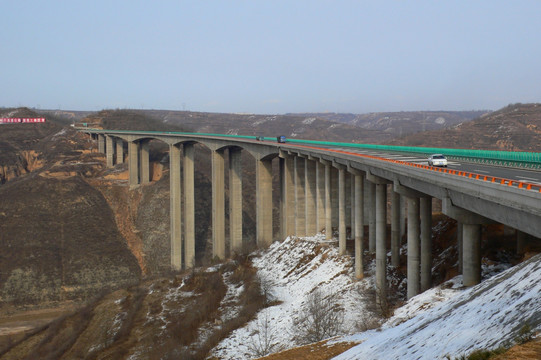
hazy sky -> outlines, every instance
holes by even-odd
[[[0,0],[1,27],[0,32],[0,106],[26,106],[46,109],[99,110],[106,108],[145,108],[218,112],[282,113],[291,112],[346,112],[361,113],[382,111],[498,109],[511,103],[541,102],[541,1],[433,1],[319,1],[315,0],[257,1],[164,1],[68,0],[64,1]]]

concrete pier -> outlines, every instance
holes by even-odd
[[[273,206],[272,201],[272,164],[271,160],[256,160],[256,219],[257,243],[259,247],[267,247],[271,244],[273,239],[272,226],[272,210]]]
[[[105,154],[105,135],[101,134],[99,134],[97,135],[98,143],[98,152],[101,153]]]
[[[321,232],[325,227],[325,167],[320,161],[316,161],[316,207],[317,211],[316,226],[316,231]]]
[[[339,238],[339,255],[344,255],[346,252],[346,188],[346,181],[345,177],[346,173],[344,166],[332,165],[338,168],[338,194],[339,224],[338,228]]]
[[[182,259],[181,255],[182,251],[181,228],[181,175],[180,152],[179,146],[171,145],[169,147],[170,177],[170,215],[171,267],[174,271],[178,271],[182,269]]]
[[[325,222],[326,240],[332,239],[332,203],[331,199],[332,195],[331,190],[331,166],[330,162],[323,162],[325,169],[324,173],[325,175]]]
[[[391,193],[391,265],[395,267],[400,267],[400,258],[401,236],[400,222],[401,198],[400,194],[393,190]]]
[[[107,167],[113,167],[114,165],[114,155],[115,149],[114,142],[115,142],[113,137],[111,136],[106,135],[106,144],[105,148],[106,154],[106,161]]]
[[[461,275],[463,272],[463,224],[459,222],[457,222],[457,228],[456,232],[457,240],[458,260],[458,270]]]
[[[479,284],[481,281],[481,225],[477,224],[465,224],[463,226],[463,286],[471,286]]]
[[[195,152],[195,146],[191,143],[185,143],[183,146],[183,164],[184,186],[184,248],[185,268],[191,268],[195,267],[195,180],[194,176]]]
[[[118,138],[116,140],[116,164],[123,164],[124,162],[124,144],[122,139]]]
[[[134,186],[139,184],[139,142],[130,141],[128,144],[128,152],[129,174],[129,182],[130,186]]]
[[[140,155],[139,159],[140,163],[139,168],[140,171],[139,178],[141,184],[146,184],[150,182],[150,173],[149,150],[149,141],[141,141],[140,146]]]
[[[317,199],[316,182],[316,162],[310,159],[305,159],[305,206],[305,228],[307,236],[314,236],[317,232],[317,218],[318,216],[316,206]]]
[[[369,251],[373,254],[376,250],[376,211],[375,213],[376,205],[376,199],[375,195],[376,191],[376,184],[368,180],[368,190],[369,212]]]
[[[243,207],[242,200],[242,150],[239,148],[230,148],[229,151],[229,230],[231,253],[241,253],[243,245],[242,233],[242,211]]]
[[[224,154],[223,150],[213,150],[211,155],[212,177],[212,234],[213,256],[221,259],[225,259],[225,220],[224,171]]]
[[[387,296],[386,263],[386,253],[387,255],[386,247],[387,229],[386,224],[387,216],[386,212],[387,206],[387,184],[383,182],[375,183],[376,189],[376,206],[375,210],[376,216],[376,278],[377,298],[380,304],[385,304]]]
[[[294,166],[293,157],[285,153],[281,152],[280,155],[280,175],[281,197],[280,195],[281,203],[281,224],[282,238],[284,239],[295,234],[295,207]]]
[[[363,213],[364,185],[363,176],[360,174],[356,174],[354,180],[355,200],[354,204],[355,210],[355,273],[357,278],[361,280],[364,276],[363,267],[364,267],[363,260],[363,243],[364,239],[363,222]]]
[[[408,215],[407,222],[407,244],[408,248],[407,257],[407,300],[420,293],[420,226],[419,222],[420,206],[420,200],[416,197],[407,197],[407,211]]]
[[[305,164],[304,166],[305,159],[297,156],[296,155],[294,159],[295,165],[295,192],[296,210],[295,223],[296,229],[295,234],[300,237],[306,235],[305,218],[306,203],[305,198]]]
[[[421,221],[420,226],[420,244],[421,256],[420,260],[421,272],[420,278],[421,284],[421,293],[432,287],[432,209],[432,197],[422,197],[420,200],[420,217]]]

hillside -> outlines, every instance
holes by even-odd
[[[439,130],[452,127],[461,123],[466,122],[479,117],[490,112],[486,110],[481,111],[413,111],[391,112],[382,112],[363,114],[323,113],[316,113],[296,114],[308,117],[315,117],[341,123],[357,126],[364,129],[383,131],[395,137],[399,137],[424,131]]]
[[[247,135],[260,135],[272,137],[283,135],[292,138],[354,142],[379,143],[391,140],[391,135],[379,130],[363,129],[357,126],[327,120],[313,116],[281,115],[233,114],[210,113],[179,111],[145,110],[144,112],[155,118],[160,119],[168,124],[180,125],[192,129],[196,132]]]
[[[457,125],[449,129],[419,133],[393,140],[390,144],[450,148],[483,149],[492,150],[541,152],[541,104],[513,104],[499,110],[484,115],[477,119]]]

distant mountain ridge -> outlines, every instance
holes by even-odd
[[[384,131],[398,137],[418,132],[448,128],[453,126],[482,116],[491,112],[490,110],[472,110],[470,111],[412,111],[390,112],[376,112],[363,114],[341,113],[312,113],[294,114],[296,115],[309,116],[346,124],[358,126],[365,129]]]

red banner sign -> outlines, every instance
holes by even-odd
[[[0,118],[0,124],[4,124],[23,123],[43,123],[45,122],[45,118]]]

